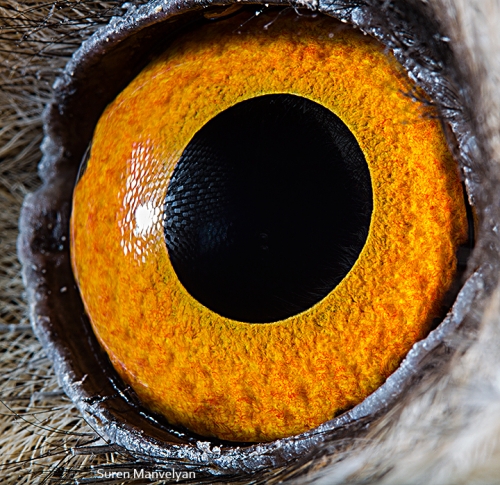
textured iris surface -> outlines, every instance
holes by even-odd
[[[238,441],[265,441],[296,434],[314,427],[362,401],[394,371],[413,344],[427,334],[434,319],[442,313],[442,300],[455,275],[457,245],[466,240],[467,224],[459,175],[445,144],[439,122],[407,94],[413,88],[395,61],[374,41],[327,18],[261,17],[242,26],[246,13],[179,37],[164,54],[146,67],[106,109],[95,130],[88,165],[75,190],[72,223],[72,259],[80,290],[95,332],[119,374],[152,410],[162,413],[173,424],[180,424],[200,434]],[[178,278],[167,249],[168,229],[168,187],[182,154],[195,135],[216,116],[244,101],[271,94],[301,96],[335,113],[355,136],[369,169],[374,202],[367,239],[355,263],[339,283],[311,307],[280,320],[257,325],[220,315],[195,299]],[[311,162],[304,158],[304,173]],[[324,226],[333,223],[325,217]]]

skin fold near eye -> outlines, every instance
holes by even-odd
[[[407,93],[415,89],[392,57],[374,40],[325,17],[298,19],[294,16],[262,16],[243,25],[248,18],[246,13],[182,35],[130,83],[106,109],[96,127],[88,164],[74,191],[71,238],[73,265],[84,303],[98,340],[107,352],[115,368],[149,408],[164,415],[172,424],[184,426],[201,435],[242,442],[267,441],[307,431],[361,402],[394,371],[415,342],[427,335],[435,318],[442,315],[442,301],[455,276],[457,247],[467,240],[467,220],[458,170],[445,144],[439,121]],[[324,282],[325,291],[311,304],[284,318],[234,318],[193,296],[180,280],[169,245],[169,221],[178,215],[169,204],[168,190],[177,166],[193,137],[219,115],[242,103],[272,95],[305,100],[336,115],[352,134],[365,159],[371,185],[368,225],[359,248],[340,281]],[[284,163],[279,172],[295,171],[305,180],[314,161],[305,157],[299,166]],[[199,191],[187,173],[182,190]],[[295,249],[289,266],[300,266],[301,255]],[[266,237],[271,248],[273,228],[267,228]],[[328,229],[333,222],[326,217],[319,223]],[[219,236],[225,243],[232,238]]]

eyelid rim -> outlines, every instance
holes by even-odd
[[[162,423],[153,424],[155,419],[133,401],[134,397],[119,380],[93,335],[72,274],[69,253],[69,220],[73,187],[83,155],[92,136],[92,131],[102,110],[113,97],[108,90],[99,87],[92,74],[97,69],[101,70],[100,80],[114,69],[120,72],[121,84],[127,85],[140,68],[130,69],[124,59],[131,56],[137,58],[155,44],[155,35],[164,34],[166,22],[173,19],[183,26],[197,18],[205,7],[233,5],[233,1],[206,2],[201,6],[193,1],[176,0],[171,2],[155,1],[140,7],[132,7],[122,18],[114,19],[81,45],[54,86],[54,100],[44,113],[45,133],[39,170],[43,185],[37,192],[27,197],[22,210],[18,247],[34,330],[53,362],[62,387],[88,422],[106,439],[125,448],[137,456],[147,456],[154,460],[179,460],[186,468],[204,466],[210,474],[231,475],[242,470],[251,473],[305,458],[314,453],[322,442],[360,433],[369,421],[382,413],[408,389],[419,372],[425,367],[428,353],[443,345],[446,339],[463,321],[473,303],[480,297],[484,283],[484,271],[480,269],[472,274],[462,288],[450,313],[428,337],[414,346],[397,371],[376,391],[352,410],[304,434],[268,443],[238,445],[194,438],[179,430],[169,429]],[[354,6],[348,2],[319,2],[310,5],[314,10],[352,24],[376,37],[394,50],[397,58],[421,86],[429,82],[430,76],[421,65],[416,65],[375,26],[371,24],[364,6]],[[462,147],[470,146],[474,150],[473,140],[459,111],[452,104],[446,119]],[[467,176],[467,163],[462,160],[467,186],[472,196],[479,191],[474,181]],[[304,3],[273,0],[268,5],[304,7]],[[126,74],[115,68],[119,62],[128,70]],[[134,421],[130,419],[130,410],[136,408]],[[115,80],[112,75],[107,84],[112,85]],[[237,2],[251,6],[256,2]],[[95,388],[100,390],[100,397],[96,398]],[[114,93],[123,89],[114,85]],[[179,27],[174,22],[171,31]],[[91,354],[92,362],[85,360]]]

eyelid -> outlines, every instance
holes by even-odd
[[[40,287],[39,272],[29,268],[27,264],[33,257],[38,268],[44,266],[47,253],[55,265],[63,263],[68,246],[62,241],[67,225],[67,213],[49,209],[49,200],[55,195],[63,206],[71,189],[53,176],[55,170],[69,173],[68,178],[75,178],[77,166],[75,162],[85,149],[92,132],[97,113],[107,102],[102,92],[97,92],[97,102],[89,103],[92,91],[97,89],[98,80],[86,73],[104,51],[109,51],[106,73],[111,72],[113,65],[130,54],[130,49],[136,49],[139,43],[137,38],[131,39],[127,30],[133,24],[137,32],[145,31],[148,16],[152,16],[154,29],[160,30],[165,26],[158,23],[173,12],[178,13],[180,4],[172,3],[165,9],[156,3],[146,8],[137,10],[139,14],[134,21],[131,12],[124,21],[116,21],[85,44],[67,68],[63,77],[56,86],[56,101],[46,115],[49,132],[45,144],[45,157],[41,167],[46,186],[35,198],[30,198],[24,206],[23,227],[36,227],[38,216],[44,219],[46,233],[41,227],[32,237],[25,228],[22,252],[27,280],[31,282],[31,300],[35,302],[35,294]],[[89,421],[101,429],[99,422],[116,423],[118,440],[125,446],[143,446],[138,433],[132,426],[140,426],[145,432],[153,430],[149,418],[141,418],[131,426],[118,423],[112,413],[123,416],[128,413],[126,404],[114,398],[97,402],[89,391],[91,378],[95,388],[106,389],[109,397],[118,394],[126,397],[127,391],[118,384],[111,386],[107,376],[100,378],[94,374],[101,366],[113,375],[104,355],[93,339],[86,323],[81,337],[85,340],[85,349],[74,345],[71,351],[80,359],[90,350],[97,356],[92,368],[94,372],[83,381],[82,369],[61,360],[61,355],[51,343],[54,339],[61,346],[61,341],[52,333],[55,324],[60,332],[64,327],[53,321],[47,321],[45,311],[53,303],[49,297],[37,303],[38,331],[45,346],[51,349],[53,359],[58,361],[59,372],[71,378],[71,383],[66,382],[66,391],[75,399],[80,400],[80,406]],[[371,25],[361,14],[361,7],[349,11],[339,7],[336,11],[330,6],[328,12],[338,14],[342,20],[350,20],[367,32],[386,41],[402,62],[425,87],[435,80],[433,75],[424,75],[424,65],[415,66],[415,61],[405,55],[404,46],[397,44],[398,39],[389,41],[389,32],[378,27],[374,12]],[[260,456],[247,463],[256,448],[251,446],[246,457],[227,454],[221,457],[217,447],[211,448],[212,462],[215,466],[237,467],[244,458],[248,466],[257,468],[278,464],[289,453],[304,454],[304,449],[299,437],[280,442],[282,456],[277,459]],[[360,423],[380,398],[375,396],[332,424],[321,425],[320,430],[328,434],[335,434],[335,427],[356,422]],[[173,433],[165,424],[160,423],[153,431],[173,442],[195,444],[197,440],[180,431]],[[464,288],[462,302],[466,307],[475,296],[480,274],[475,274]],[[53,293],[62,287],[74,286],[72,275],[66,272],[52,277]],[[67,116],[74,119],[91,105],[93,111],[79,123],[64,131],[63,124]],[[110,83],[122,84],[133,75],[132,70],[110,76]],[[307,450],[311,450],[324,439],[316,431],[307,436]],[[459,118],[450,118],[449,122],[453,125],[461,144],[466,136],[461,130]],[[457,308],[448,319],[450,327],[458,325],[464,311]],[[65,301],[75,305],[79,314],[83,315],[83,309],[75,296],[65,295]],[[159,457],[168,452],[150,442],[150,453]],[[191,451],[191,460],[200,462],[205,451]],[[62,157],[55,156],[61,146],[66,147]],[[401,382],[395,380],[391,385],[393,390],[401,386]],[[146,48],[154,43],[151,38],[143,42]],[[139,58],[142,51],[136,50],[131,58]],[[444,94],[438,94],[439,103],[444,104]],[[72,319],[61,309],[60,317]],[[434,67],[443,61],[427,61]],[[431,346],[440,344],[437,336]],[[185,22],[197,22],[193,16]],[[443,80],[443,88],[450,89]],[[80,93],[77,100],[73,91]],[[431,91],[438,89],[432,84]]]

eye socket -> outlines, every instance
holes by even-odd
[[[159,58],[146,67],[105,111],[96,128],[86,169],[75,190],[72,225],[72,257],[79,287],[95,333],[121,377],[136,391],[142,401],[174,422],[201,434],[234,441],[267,441],[307,431],[360,402],[392,373],[413,344],[427,333],[455,276],[457,247],[467,239],[465,210],[457,169],[447,151],[439,124],[403,92],[409,85],[396,65],[376,42],[327,18],[301,19],[299,36],[295,14],[278,18],[269,32],[264,28],[274,17],[263,15],[242,33],[237,31],[251,16],[247,12],[182,36]],[[272,253],[254,255],[252,239],[268,233]],[[308,253],[320,256],[316,262]]]
[[[39,244],[39,247],[36,249],[40,249],[43,251],[49,252],[53,250],[53,248],[49,245],[47,245],[47,238],[44,239],[46,240],[42,243],[44,244]],[[53,223],[54,221],[53,227],[58,225],[59,224],[60,226],[60,222],[58,219],[58,214],[53,214],[55,215],[51,215],[48,217],[53,217]],[[96,351],[98,355],[98,350],[96,350]],[[184,437],[181,439],[185,439]],[[64,237],[64,234],[63,236],[60,237]],[[64,222],[67,223],[67,222],[68,221]]]

